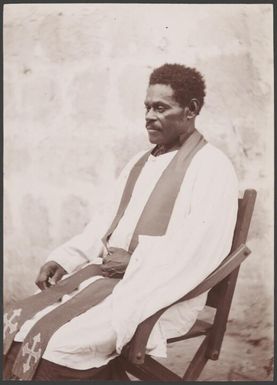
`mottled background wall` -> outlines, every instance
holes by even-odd
[[[148,76],[153,68],[165,62],[178,62],[197,67],[204,74],[207,84],[207,96],[205,105],[197,122],[198,129],[211,141],[227,153],[232,160],[239,175],[241,190],[248,187],[258,189],[258,199],[249,238],[249,247],[254,251],[242,268],[231,316],[231,335],[239,331],[246,341],[253,340],[251,352],[259,346],[266,361],[272,356],[273,244],[273,90],[272,7],[268,5],[191,5],[49,4],[41,5],[27,4],[21,5],[5,5],[4,10],[4,275],[4,291],[6,303],[32,293],[38,269],[50,251],[64,241],[82,230],[95,210],[100,210],[96,200],[105,193],[128,159],[148,144],[144,128],[144,112],[143,103]],[[265,378],[266,369],[262,369],[254,378]]]

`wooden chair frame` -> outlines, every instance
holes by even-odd
[[[123,380],[130,380],[126,373],[127,371],[139,379],[144,380],[175,381],[182,381],[197,380],[200,374],[208,360],[218,360],[222,343],[237,279],[241,263],[251,252],[245,245],[247,238],[251,220],[257,194],[255,190],[246,190],[242,199],[239,199],[239,204],[237,220],[231,251],[217,269],[195,288],[175,303],[167,307],[162,309],[141,323],[138,327],[131,341],[124,348],[121,356],[114,360],[116,379]],[[198,319],[188,333],[183,336],[170,339],[166,342],[171,343],[178,341],[200,336],[205,336],[205,337],[182,377],[178,376],[174,373],[145,353],[147,342],[151,332],[155,324],[163,312],[176,303],[193,298],[209,290],[206,305],[215,308],[215,316],[212,324]]]

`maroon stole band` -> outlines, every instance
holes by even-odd
[[[89,285],[66,302],[51,311],[35,323],[25,338],[17,355],[12,371],[15,376],[21,380],[31,380],[33,377],[49,341],[55,331],[75,317],[83,313],[92,307],[97,305],[112,293],[114,287],[119,281],[119,279],[111,278],[100,278]]]
[[[152,192],[142,212],[137,224],[130,243],[128,252],[132,253],[135,249],[138,243],[138,235],[160,236],[165,234],[171,215],[174,205],[187,170],[193,157],[207,142],[196,129],[187,139],[170,162],[162,174]],[[111,225],[102,240],[106,247],[109,238],[117,226],[125,211],[130,201],[135,184],[140,173],[150,154],[148,151],[135,165],[129,175],[125,187],[117,213]]]
[[[112,223],[102,239],[102,241],[107,249],[107,242],[109,238],[117,226],[125,211],[127,207],[132,196],[133,191],[137,180],[142,170],[150,155],[152,150],[149,150],[141,157],[133,167],[129,174],[122,196],[117,212],[114,218]]]
[[[65,294],[69,294],[79,287],[81,282],[93,276],[102,275],[101,265],[91,264],[68,277],[59,281],[56,285],[52,286],[47,289],[17,302],[8,307],[8,308],[4,314],[3,349],[3,354],[6,355],[10,348],[15,336],[25,321],[32,318],[36,313],[50,305],[51,305],[59,301]]]

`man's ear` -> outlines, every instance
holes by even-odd
[[[198,100],[194,98],[195,99],[192,99],[188,105],[188,106],[185,107],[185,112],[187,120],[188,119],[192,119],[196,116],[198,115],[200,104]]]

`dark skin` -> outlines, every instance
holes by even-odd
[[[104,277],[108,277],[119,278],[123,277],[123,276],[128,265],[131,257],[131,254],[127,251],[121,248],[117,248],[111,247],[109,249],[109,254],[103,259],[102,272]]]
[[[109,253],[104,259],[103,257],[102,273],[104,277],[122,278],[129,263],[131,255],[125,249],[109,247]],[[45,264],[42,267],[35,282],[38,287],[42,290],[44,290],[52,285],[54,285],[67,273],[65,269],[56,262],[54,261],[50,261]]]
[[[55,284],[66,274],[67,274],[66,270],[56,262],[54,261],[49,261],[42,266],[35,282],[38,287],[42,290],[43,290]]]
[[[174,91],[170,85],[156,84],[148,86],[145,102],[146,113],[145,117],[146,121],[146,128],[148,132],[149,140],[152,143],[163,147],[165,152],[169,151],[170,149],[179,147],[195,129],[195,120],[199,107],[199,103],[197,99],[192,99],[188,106],[183,107],[175,100]]]
[[[175,100],[174,91],[170,85],[156,84],[148,87],[145,101],[146,115],[146,127],[150,142],[157,145],[162,148],[163,152],[167,152],[179,147],[195,129],[195,118],[199,109],[199,103],[197,99],[192,99],[188,106],[183,107]],[[111,247],[107,256],[103,258],[102,270],[103,276],[121,278],[124,274],[131,258],[131,254],[124,249]],[[37,286],[42,290],[58,282],[67,272],[57,263],[53,261],[49,261],[41,268],[36,281]]]

